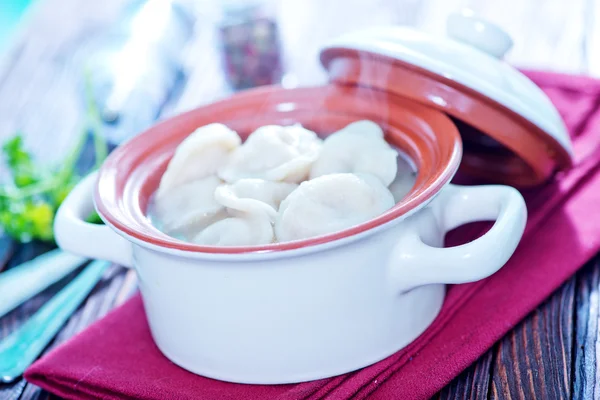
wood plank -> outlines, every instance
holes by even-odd
[[[435,398],[438,400],[480,400],[487,399],[490,385],[491,372],[494,352],[491,350],[484,355],[474,364],[465,371],[451,383],[442,390]]]
[[[44,353],[59,345],[91,324],[102,317],[115,306],[115,300],[120,297],[123,301],[131,296],[135,290],[135,286],[130,283],[125,285],[128,270],[114,264],[104,275],[102,279],[83,304],[73,315],[57,336],[48,346]],[[22,324],[32,314],[75,276],[76,271],[21,306],[0,320],[2,332],[0,334],[0,339]],[[16,398],[35,399],[43,393],[40,388],[28,384],[22,379],[12,384],[0,387],[0,398],[3,399],[12,397]]]
[[[573,393],[573,399],[597,399],[600,395],[598,365],[599,361],[598,354],[600,350],[598,323],[600,316],[600,257],[595,260],[578,275],[576,290],[576,312],[574,322],[575,337],[574,348],[575,357],[573,369],[574,374]]]
[[[41,388],[31,385],[27,385],[24,390],[20,398],[22,400],[48,400],[50,397],[50,393],[40,389]]]
[[[575,289],[575,276],[559,289],[555,294],[505,337],[496,347],[493,368],[493,376],[490,394],[490,399],[549,399],[570,398],[571,393],[573,329]]]
[[[117,307],[121,305],[130,298],[133,294],[137,292],[138,286],[138,282],[136,273],[134,269],[130,269],[125,272],[122,284],[117,292],[114,297],[113,303],[113,307]]]
[[[89,296],[81,307],[76,311],[45,352],[63,343],[73,336],[87,327],[94,322],[101,318],[115,306],[115,299],[121,293],[126,278],[127,270],[117,265],[113,265],[107,270],[102,279]],[[29,400],[41,398],[38,396],[47,395],[39,387],[27,384],[24,388],[21,399],[27,399]],[[52,294],[48,294],[45,300],[49,299]],[[127,298],[133,293],[130,289]]]
[[[0,273],[7,265],[9,260],[12,256],[15,250],[15,242],[8,237],[0,235]]]
[[[46,298],[43,293],[41,296],[37,296],[23,304],[1,318],[0,319],[0,339],[5,337],[17,328],[32,314],[42,305]],[[50,246],[46,244],[34,243],[30,243],[25,245],[21,245],[16,248],[13,256],[8,264],[8,269],[30,259],[49,250]],[[8,399],[12,398],[17,399],[25,388],[25,381],[19,380],[10,385],[0,386],[0,398],[4,399]],[[51,293],[57,290],[61,283],[59,282],[45,290],[44,293]]]
[[[23,380],[18,381],[8,385],[4,385],[0,384],[0,399],[5,400],[15,400],[19,399],[27,383]]]

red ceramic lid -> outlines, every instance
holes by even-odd
[[[321,53],[321,62],[328,71],[331,81],[338,84],[365,86],[402,96],[443,111],[453,118],[463,137],[464,148],[461,171],[488,181],[518,186],[533,186],[547,181],[555,171],[570,168],[572,164],[572,150],[569,135],[559,114],[545,94],[532,81],[500,59],[512,44],[510,37],[500,29],[467,13],[452,15],[448,21],[448,37],[436,37],[405,27],[398,26],[374,28],[345,35],[328,44]]]

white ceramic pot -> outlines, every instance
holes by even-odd
[[[88,224],[83,220],[93,209],[92,196],[96,179],[95,174],[86,178],[68,197],[61,208],[56,220],[56,237],[61,247],[67,251],[111,260],[136,269],[143,301],[154,340],[162,352],[175,363],[195,373],[222,380],[244,383],[278,384],[325,378],[361,368],[389,356],[418,337],[434,320],[444,300],[445,284],[476,281],[492,274],[504,265],[514,251],[522,235],[526,220],[526,208],[522,197],[515,189],[505,186],[460,187],[447,184],[430,204],[417,208],[411,216],[404,216],[365,232],[336,241],[300,249],[260,254],[202,254],[159,247],[116,232],[111,227]],[[442,248],[444,233],[462,224],[484,220],[497,220],[492,228],[483,236],[468,244],[451,248]]]

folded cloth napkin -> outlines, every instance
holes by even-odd
[[[25,376],[28,381],[68,399],[109,398],[173,399],[200,398],[205,399],[309,399],[382,398],[423,399],[433,395],[471,364],[557,288],[600,249],[600,215],[591,212],[600,202],[600,82],[588,78],[538,72],[526,72],[548,94],[563,116],[574,142],[576,165],[571,171],[559,174],[554,181],[536,189],[524,191],[530,215],[525,234],[521,244],[507,265],[494,275],[483,281],[450,287],[441,313],[428,330],[406,348],[378,363],[355,372],[333,378],[291,385],[245,385],[222,382],[194,375],[178,367],[162,356],[152,341],[144,314],[141,299],[137,296],[77,336],[48,354],[29,368]],[[466,229],[454,231],[449,240],[453,244],[472,238],[484,227],[471,225]]]

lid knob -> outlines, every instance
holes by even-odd
[[[511,38],[506,32],[496,25],[475,16],[473,12],[467,9],[459,13],[455,13],[450,15],[447,20],[446,30],[448,36],[456,40],[473,46],[492,56],[501,59],[512,46],[513,42]]]

